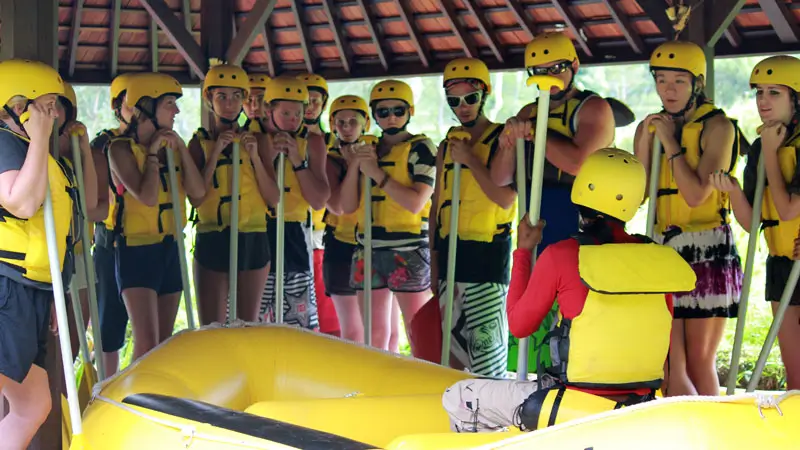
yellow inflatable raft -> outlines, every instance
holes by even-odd
[[[72,449],[118,449],[123,450],[162,449],[222,450],[243,449],[445,449],[498,448],[620,449],[703,448],[790,448],[800,442],[800,396],[770,401],[753,395],[736,397],[667,399],[578,419],[531,433],[509,432],[470,434],[452,434],[441,401],[445,388],[471,375],[433,364],[359,346],[331,337],[291,327],[271,325],[254,327],[210,328],[180,333],[105,383],[97,391],[83,416],[83,436],[72,441]]]

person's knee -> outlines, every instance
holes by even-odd
[[[39,424],[43,423],[49,414],[52,408],[52,401],[47,373],[41,368],[37,366],[33,366],[28,375],[21,385],[7,386],[9,400],[14,403],[11,406],[12,412],[18,416],[25,418],[28,422]]]

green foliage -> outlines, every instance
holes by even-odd
[[[576,81],[579,87],[593,91],[604,97],[613,97],[626,103],[636,114],[637,122],[616,130],[615,146],[631,150],[636,125],[649,114],[659,111],[661,107],[648,66],[643,64],[580,68]],[[751,69],[760,58],[734,58],[715,60],[716,104],[727,112],[729,116],[739,120],[739,126],[751,141],[756,137],[755,130],[760,123],[748,80]],[[757,248],[741,365],[738,369],[740,386],[748,381],[772,319],[770,307],[764,300],[766,245],[760,238]],[[437,143],[441,141],[450,127],[458,123],[445,101],[441,75],[434,76],[403,78],[415,92],[416,114],[408,127],[412,133],[424,133]],[[492,74],[493,94],[487,99],[485,110],[489,118],[499,122],[504,121],[536,98],[536,90],[525,85],[526,74],[520,70]],[[108,89],[96,87],[75,87],[79,101],[79,117],[87,126],[91,134],[104,128],[116,126],[110,107]],[[184,88],[184,97],[178,102],[181,110],[176,122],[176,129],[181,136],[188,140],[196,128],[200,126],[200,90],[196,88]],[[785,376],[776,345],[770,354],[760,387],[764,389],[785,388]],[[367,100],[374,82],[354,81],[330,82],[331,99],[344,94],[359,95]],[[727,376],[736,321],[728,321],[724,338],[718,352],[720,376]],[[734,221],[733,226],[736,243],[740,252],[746,252],[749,234]],[[646,215],[645,204],[628,227],[631,231],[643,233]],[[175,330],[186,328],[186,316],[182,303]],[[122,351],[124,368],[130,359],[132,347],[129,343]],[[401,330],[401,351],[407,354],[409,350],[404,330]],[[193,230],[187,229],[187,253],[193,248]],[[736,172],[739,177],[745,162],[741,159]],[[373,123],[372,134],[380,134]],[[130,342],[130,328],[126,342]],[[327,110],[322,117],[327,120]]]

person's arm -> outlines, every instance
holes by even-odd
[[[208,161],[206,161],[204,150],[196,133],[190,140],[188,145],[189,153],[195,166],[200,172],[206,191],[205,195],[201,198],[188,198],[193,207],[198,207],[204,203],[209,192],[213,189],[211,186],[219,155],[212,151]]]
[[[108,160],[105,151],[107,145],[110,139],[107,134],[102,134],[91,142],[92,154],[96,176],[97,184],[97,202],[95,207],[88,210],[89,219],[93,222],[100,222],[106,219],[108,216],[110,204],[109,171]]]
[[[405,209],[415,214],[421,212],[426,203],[431,197],[436,176],[436,158],[433,144],[429,139],[415,144],[409,154],[408,162],[412,167],[412,186],[405,186],[389,176],[382,190]],[[382,182],[387,173],[380,169],[380,174],[372,178],[378,183]]]
[[[615,123],[611,106],[605,99],[598,97],[592,97],[583,104],[578,113],[578,128],[571,141],[560,136],[548,133],[546,148],[546,157],[548,161],[561,170],[572,175],[576,175],[585,159],[594,152],[609,145],[613,142],[615,130]]]
[[[499,141],[495,140],[492,144],[489,157],[485,166],[482,164],[474,164],[469,166],[470,171],[482,190],[490,200],[499,206],[504,209],[510,209],[516,201],[516,191],[510,185],[499,186],[493,182],[490,171],[494,164],[496,164],[495,160],[500,152],[499,147]]]
[[[128,139],[113,140],[109,149],[109,158],[112,174],[136,200],[149,207],[153,207],[158,204],[159,184],[159,162],[154,152],[149,152],[145,160],[144,171],[140,170]]]
[[[191,204],[196,205],[198,201],[202,201],[206,194],[206,188],[202,177],[194,159],[182,138],[175,133],[174,136],[174,142],[176,149],[166,149],[166,151],[176,151],[179,153],[181,172],[181,181],[187,196]]]
[[[634,155],[641,163],[645,169],[646,177],[646,182],[645,186],[649,186],[649,181],[651,176],[659,177],[659,174],[651,174],[653,141],[654,134],[648,131],[644,120],[639,123],[636,129],[633,142]],[[643,201],[649,199],[649,188],[645,190]]]
[[[341,198],[345,169],[345,163],[343,159],[333,157],[329,155],[326,164],[326,173],[330,188],[330,196],[326,204],[326,209],[333,214],[338,215],[342,215],[342,207]]]
[[[309,167],[305,170],[301,170],[296,172],[297,177],[303,197],[313,209],[318,210],[323,209],[330,195],[330,189],[328,183],[326,172],[327,152],[324,139],[321,135],[314,133],[309,133],[307,137],[307,147]],[[303,161],[293,161],[291,162],[295,167]]]
[[[279,198],[279,191],[274,176],[274,170],[269,170],[272,166],[266,163],[269,159],[269,153],[266,135],[262,134],[257,134],[252,137],[255,141],[257,147],[256,150],[249,153],[254,174],[259,193],[265,204],[273,207],[277,205]]]
[[[350,214],[357,211],[360,201],[360,197],[361,179],[362,181],[360,166],[361,162],[361,158],[355,157],[347,167],[344,179],[342,182],[341,193],[340,192],[342,212],[346,214]]]
[[[0,177],[0,206],[16,217],[23,219],[30,219],[41,207],[44,201],[47,185],[47,177],[40,175],[47,172],[47,164],[50,145],[48,136],[32,137],[26,154],[24,150],[24,144],[10,133],[0,132],[0,145],[2,149],[0,153]],[[13,146],[19,147],[19,151],[17,151]]]
[[[434,183],[434,187],[429,215],[429,225],[428,229],[429,241],[429,246],[431,253],[431,261],[436,261],[433,256],[436,252],[434,243],[436,242],[435,236],[438,223],[438,209],[439,197],[443,183],[439,182]],[[436,157],[436,174],[443,174],[444,170],[443,165],[446,142],[444,139],[439,145]],[[430,265],[433,269],[434,264]]]
[[[74,168],[77,162],[74,161],[72,147],[72,133],[78,133],[78,144],[83,173],[83,178],[80,183],[83,187],[86,204],[81,206],[88,217],[90,211],[97,207],[98,189],[97,175],[93,158],[93,154],[85,126],[79,122],[75,121],[68,124],[63,135],[64,138],[60,153],[63,157],[72,162]]]
[[[518,338],[525,338],[531,335],[537,330],[555,302],[559,278],[558,271],[559,263],[554,260],[552,248],[546,248],[538,258],[534,270],[531,274],[532,256],[532,251],[525,249],[514,250],[511,282],[508,293],[506,309],[510,333]]]
[[[800,195],[789,193],[786,182],[782,173],[778,156],[778,149],[782,146],[782,142],[771,142],[765,143],[762,138],[762,151],[765,162],[766,176],[772,198],[781,221],[790,221],[800,216]],[[766,132],[762,130],[762,134]]]
[[[713,187],[709,181],[709,175],[719,170],[727,171],[731,160],[735,136],[735,128],[729,119],[721,115],[707,120],[704,131],[702,144],[703,152],[696,170],[691,169],[683,155],[671,159],[672,171],[679,191],[689,207],[694,208],[699,206],[713,193]],[[666,154],[670,156],[678,154],[682,151],[679,143],[673,138],[661,143]]]

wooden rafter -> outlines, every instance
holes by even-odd
[[[267,22],[278,0],[258,0],[254,5],[243,24],[236,34],[228,49],[226,56],[227,62],[231,64],[240,65],[252,45],[255,38],[264,28],[264,24]]]
[[[645,52],[646,48],[641,38],[634,28],[631,25],[626,14],[615,0],[602,0],[603,4],[608,8],[611,16],[620,29],[623,35],[635,52],[640,54]]]
[[[588,44],[581,34],[577,19],[576,19],[574,14],[569,10],[569,6],[565,0],[551,0],[552,5],[559,13],[564,20],[566,25],[573,33],[578,44],[587,56],[593,57],[593,53]]]
[[[665,0],[637,0],[638,4],[667,40],[672,40],[675,34],[672,23],[666,13],[668,6]]]
[[[194,37],[193,30],[193,21],[191,13],[191,4],[190,0],[181,0],[181,12],[183,20],[185,27],[190,34]],[[194,73],[189,67],[188,71],[191,78],[196,78]]]
[[[369,31],[371,38],[374,43],[378,57],[385,72],[388,72],[389,68],[387,53],[384,49],[383,44],[378,34],[375,16],[373,14],[369,9],[364,0],[355,0],[361,10],[366,22],[366,25]]]
[[[200,79],[204,79],[208,66],[208,62],[203,53],[200,47],[189,32],[166,3],[164,0],[139,0],[142,5],[165,33],[169,39],[178,50],[191,68]]]
[[[149,40],[150,44],[151,64],[151,69],[154,73],[159,71],[159,62],[160,56],[159,49],[158,26],[155,20],[151,19],[150,24]]]
[[[735,24],[731,23],[727,28],[724,33],[726,38],[730,43],[732,47],[737,48],[741,45],[742,41],[741,36],[737,30]]]
[[[69,57],[68,72],[70,77],[74,75],[77,59],[78,45],[80,34],[83,11],[84,0],[76,0],[73,7],[73,15],[72,28],[70,38],[70,44]]]
[[[522,28],[528,35],[530,40],[535,36],[535,28],[534,24],[530,22],[526,16],[526,11],[520,3],[519,0],[507,0],[510,11],[513,13],[517,21]]]
[[[268,18],[265,22],[263,27],[262,36],[264,43],[264,49],[268,65],[268,69],[270,76],[274,78],[277,73],[278,58],[272,45],[271,26]]]
[[[116,77],[118,73],[119,55],[119,41],[120,27],[121,5],[121,0],[113,0],[112,5],[111,24],[109,32],[110,32],[109,41],[110,45],[111,65],[111,78]]]
[[[470,11],[477,20],[479,29],[485,38],[488,45],[494,54],[498,61],[502,63],[505,59],[502,45],[498,40],[491,23],[487,19],[488,14],[478,9],[478,6],[474,0],[462,0],[467,9]]]
[[[471,34],[461,22],[455,8],[454,0],[440,0],[438,1],[440,9],[444,12],[444,17],[450,24],[456,37],[460,42],[466,57],[475,58],[479,57],[479,53]]]
[[[747,0],[715,0],[714,8],[708,21],[706,33],[707,37],[706,45],[713,48],[723,35],[728,34],[728,30],[733,26],[734,20],[745,4]],[[731,42],[732,45],[739,46],[733,42]],[[735,27],[732,32],[736,33]],[[728,39],[731,39],[730,34]]]
[[[787,6],[784,0],[759,0],[760,6],[769,19],[772,26],[782,43],[797,43],[800,38],[800,27],[797,22],[798,22],[793,13]]]
[[[395,0],[395,3],[405,24],[412,42],[417,50],[421,62],[425,68],[430,67],[431,56],[427,46],[424,40],[424,36],[421,36],[415,21],[413,12],[407,0]]]
[[[314,64],[312,48],[310,45],[312,41],[305,18],[305,14],[304,5],[298,3],[302,0],[293,0],[291,3],[300,40],[300,44],[304,54],[306,67],[309,73],[314,73]]]
[[[340,9],[335,7],[332,0],[322,0],[325,13],[329,21],[330,25],[342,64],[346,72],[350,73],[354,64],[354,55],[348,39],[346,31],[339,14]]]

